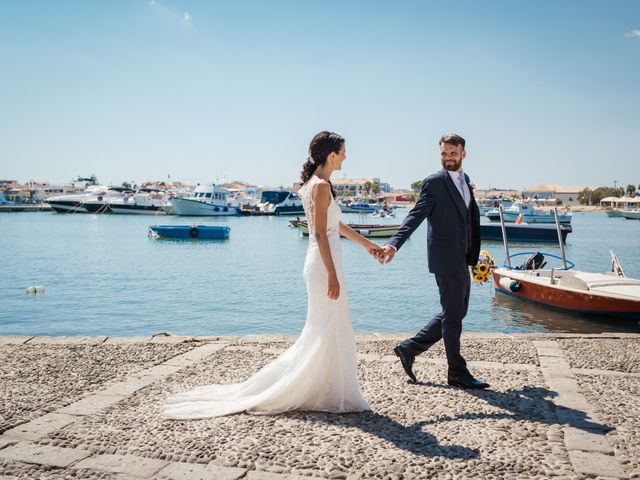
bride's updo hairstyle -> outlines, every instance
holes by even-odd
[[[326,163],[328,156],[331,152],[338,154],[345,142],[344,138],[335,133],[327,131],[322,131],[315,135],[309,145],[309,154],[301,172],[301,179],[303,184],[309,180],[318,167]],[[330,184],[333,196],[336,196],[330,181]]]

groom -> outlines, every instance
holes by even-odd
[[[463,321],[468,309],[470,286],[470,277],[468,267],[477,263],[480,249],[480,222],[479,211],[468,177],[462,170],[462,163],[466,155],[465,140],[457,134],[447,134],[439,140],[441,161],[443,169],[425,179],[422,184],[420,197],[399,228],[378,256],[380,263],[389,263],[400,248],[426,218],[428,222],[427,245],[429,271],[434,274],[439,290],[442,311],[436,315],[414,337],[404,340],[395,347],[394,351],[401,361],[403,368],[412,381],[417,382],[412,369],[415,357],[428,349],[439,340],[443,338],[448,364],[448,384],[456,387],[482,389],[490,386],[486,383],[475,379],[466,367],[466,363],[460,352],[460,339]]]

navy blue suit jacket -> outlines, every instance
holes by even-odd
[[[426,218],[428,222],[427,241],[427,251],[429,271],[436,274],[447,275],[459,274],[467,269],[468,265],[476,265],[480,250],[480,220],[479,209],[470,186],[468,175],[464,175],[471,194],[469,222],[465,203],[447,170],[443,169],[423,180],[420,196],[415,206],[409,213],[397,231],[387,243],[399,250],[404,243]],[[471,247],[467,253],[468,227],[470,230]]]

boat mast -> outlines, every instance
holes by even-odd
[[[558,217],[557,208],[558,207],[554,207],[553,209],[555,220],[556,227],[559,243],[563,265],[564,270],[567,270],[567,265],[564,248],[564,243],[562,238],[561,229]]]
[[[503,211],[502,205],[498,206],[501,227],[505,252],[508,266],[509,270],[512,268],[511,261],[509,253],[507,236],[506,231],[503,215]]]

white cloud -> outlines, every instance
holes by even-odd
[[[190,28],[192,24],[193,15],[186,11],[181,13],[166,5],[162,4],[157,0],[149,0],[149,6],[159,15],[173,22],[177,22],[181,23],[183,27]]]
[[[628,38],[640,38],[640,29],[634,29],[629,32],[625,33],[625,37]]]

